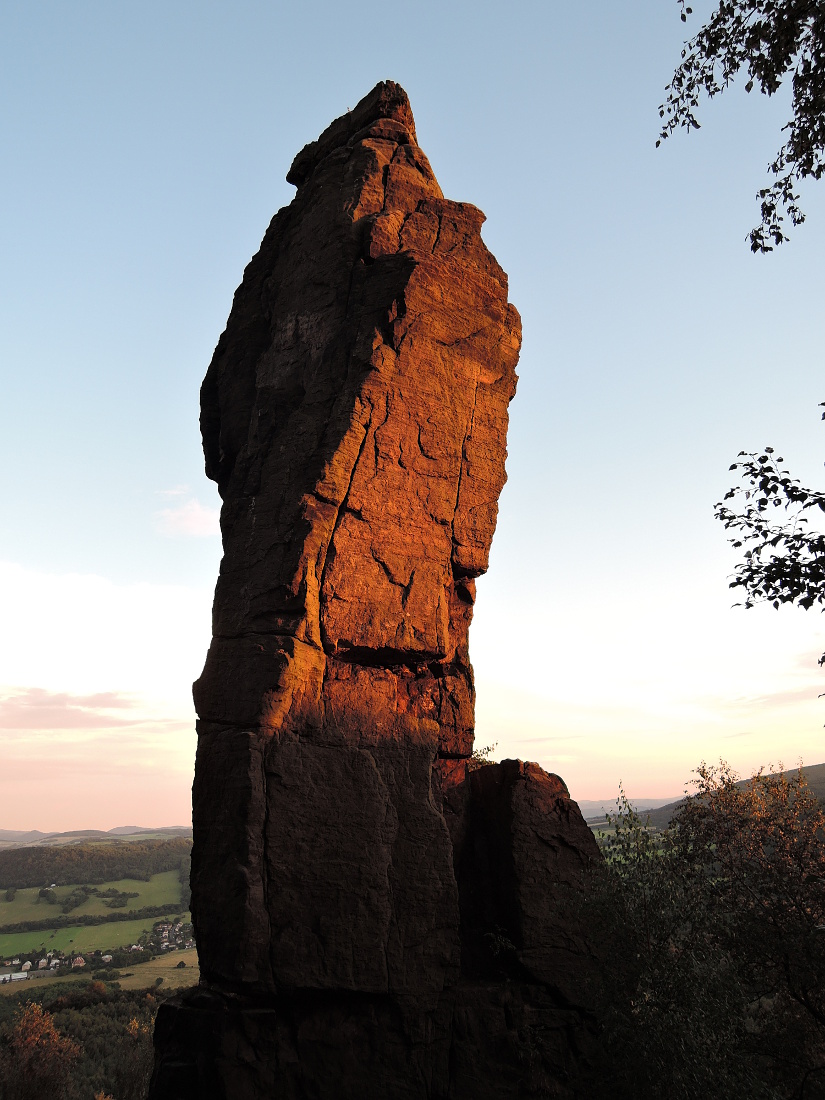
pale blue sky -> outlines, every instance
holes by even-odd
[[[675,1],[377,4],[216,2],[50,3],[7,1],[0,14],[0,143],[0,361],[4,411],[1,459],[3,600],[13,608],[0,647],[0,695],[32,702],[27,734],[5,719],[6,767],[22,794],[0,827],[46,826],[42,759],[73,760],[84,775],[117,762],[123,733],[72,697],[119,691],[130,700],[135,745],[127,767],[137,813],[158,781],[149,762],[166,751],[168,799],[156,801],[158,824],[185,814],[193,743],[187,688],[204,656],[219,540],[184,534],[208,523],[217,495],[202,474],[197,391],[244,269],[272,215],[294,192],[283,178],[296,151],[382,79],[398,80],[410,95],[420,139],[446,195],[484,209],[486,241],[506,270],[525,327],[519,389],[512,410],[508,474],[489,576],[481,583],[472,643],[479,688],[479,739],[559,771],[582,798],[610,796],[620,778],[640,795],[677,794],[702,755],[724,755],[744,771],[772,759],[819,761],[823,710],[815,658],[825,645],[817,615],[731,611],[726,578],[734,563],[711,508],[730,483],[727,468],[739,450],[774,442],[802,477],[820,484],[825,428],[819,426],[825,191],[812,186],[802,193],[809,221],[771,257],[752,257],[745,240],[789,104],[734,89],[700,111],[704,126],[655,148],[660,103],[684,36]],[[60,825],[122,824],[122,803],[75,813],[68,801]],[[68,696],[73,721],[61,732],[52,712],[37,720],[34,689]],[[42,778],[30,783],[34,739]]]

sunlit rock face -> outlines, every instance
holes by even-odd
[[[386,81],[300,153],[286,178],[298,188],[293,202],[274,217],[237,293],[200,394],[206,470],[221,490],[224,554],[214,602],[212,644],[195,693],[199,739],[194,790],[193,910],[203,987],[161,1013],[153,1096],[369,1097],[504,1096],[526,1080],[517,1041],[528,1016],[570,1010],[571,931],[554,907],[554,884],[567,888],[596,849],[561,780],[516,761],[468,772],[473,743],[474,689],[467,644],[477,577],[486,570],[505,473],[507,410],[515,391],[521,322],[507,299],[507,278],[480,238],[483,216],[475,207],[445,199],[417,139],[409,101],[400,86]],[[516,973],[504,975],[484,947],[493,932],[511,944]],[[570,1050],[564,1043],[548,1057],[560,1081],[569,1071]],[[498,1083],[492,1091],[479,1046],[487,1043]],[[502,977],[521,982],[507,992]]]

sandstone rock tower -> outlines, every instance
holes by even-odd
[[[557,899],[595,852],[592,840],[561,780],[515,761],[471,771],[475,696],[467,643],[477,577],[486,570],[504,475],[507,406],[515,391],[521,323],[507,299],[507,278],[479,237],[483,216],[475,207],[445,199],[416,137],[410,105],[401,87],[386,81],[297,155],[287,178],[298,187],[294,201],[274,217],[238,291],[201,391],[205,468],[221,490],[224,555],[215,596],[212,645],[195,691],[199,739],[195,782],[192,900],[203,985],[159,1014],[153,1098],[452,1098],[520,1095],[548,1080],[565,1096],[586,1015],[578,986],[580,948]],[[552,1041],[524,1046],[533,1025],[553,1031]]]

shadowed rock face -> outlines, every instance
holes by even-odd
[[[195,692],[199,739],[194,792],[192,907],[204,983],[200,992],[164,1011],[157,1032],[158,1064],[151,1096],[424,1097],[486,1095],[477,1045],[500,1038],[500,1081],[525,1082],[523,1059],[506,1045],[532,1013],[576,1013],[575,936],[553,906],[553,882],[567,888],[596,849],[561,780],[519,762],[467,771],[473,743],[474,689],[467,644],[477,577],[486,570],[504,472],[507,408],[515,390],[521,323],[507,299],[507,278],[479,237],[483,216],[475,207],[445,199],[417,139],[406,93],[387,81],[298,155],[287,178],[299,189],[292,203],[275,216],[244,277],[203,385],[201,422],[207,471],[221,490],[224,555],[214,603],[212,644]],[[503,992],[500,963],[490,963],[490,935],[506,943],[520,991]],[[563,1042],[550,1060],[563,1076],[571,1045]]]

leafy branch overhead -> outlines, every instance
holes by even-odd
[[[762,453],[740,452],[740,460],[730,467],[731,471],[739,471],[745,484],[728,490],[723,501],[715,504],[715,515],[734,536],[729,540],[736,549],[745,548],[743,558],[737,566],[731,588],[741,587],[746,591],[745,607],[752,607],[755,602],[768,601],[775,607],[789,603],[808,609],[816,605],[825,606],[825,535],[812,529],[805,511],[825,512],[825,493],[805,488],[782,467],[783,457],[774,457],[773,447],[766,447]],[[725,502],[744,500],[744,508],[739,512]]]
[[[796,189],[800,181],[809,177],[819,180],[825,168],[825,0],[722,0],[706,24],[685,44],[679,65],[667,89],[667,99],[658,109],[663,122],[657,146],[679,128],[699,129],[696,110],[703,91],[710,99],[728,87],[743,68],[747,74],[746,92],[756,85],[763,94],[774,95],[790,73],[792,84],[792,119],[782,129],[788,136],[768,170],[776,179],[757,193],[762,221],[748,235],[753,252],[767,252],[788,239],[784,229],[785,216],[795,227],[805,221]],[[692,10],[684,0],[678,0],[683,23]]]

